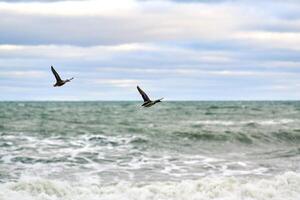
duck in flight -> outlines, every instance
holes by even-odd
[[[144,101],[144,103],[140,106],[146,107],[150,107],[156,104],[157,103],[161,102],[161,101],[163,98],[153,101],[150,100],[150,99],[144,91],[138,86],[137,87],[137,88],[142,97]]]
[[[51,70],[54,75],[56,79],[56,83],[52,86],[54,87],[58,87],[62,86],[66,83],[69,82],[74,79],[73,77],[70,79],[62,80],[59,75],[56,71],[53,66],[51,66]]]

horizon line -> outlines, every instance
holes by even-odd
[[[252,99],[246,100],[240,99],[242,100],[237,99],[234,99],[230,100],[166,100],[163,102],[256,102],[284,102],[282,101],[290,102],[295,102],[300,101],[300,99],[260,99],[262,100],[256,99]],[[140,100],[0,100],[0,102],[143,102]]]

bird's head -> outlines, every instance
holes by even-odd
[[[64,82],[69,82],[75,78],[73,77],[69,79],[64,80],[66,81]]]

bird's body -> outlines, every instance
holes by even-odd
[[[137,88],[142,97],[144,101],[144,103],[140,106],[146,107],[150,107],[156,104],[157,103],[161,102],[161,101],[163,98],[153,101],[151,100],[150,99],[144,91],[138,86],[137,87]]]
[[[157,101],[151,101],[145,102],[141,105],[145,107],[150,107],[154,105],[159,102],[162,102],[159,100],[155,100]]]
[[[58,81],[52,86],[54,87],[58,87],[62,86],[66,83],[71,81],[73,78],[69,79],[63,80],[62,81]]]
[[[62,86],[66,83],[71,81],[72,79],[73,81],[73,78],[64,80],[61,79],[59,75],[56,71],[53,66],[51,66],[51,70],[54,75],[56,79],[56,83],[52,86],[54,87],[58,87]]]

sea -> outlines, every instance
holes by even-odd
[[[0,102],[0,200],[300,200],[300,101],[216,101],[180,102],[166,101],[149,108],[141,108],[141,102],[127,101],[122,102]]]

